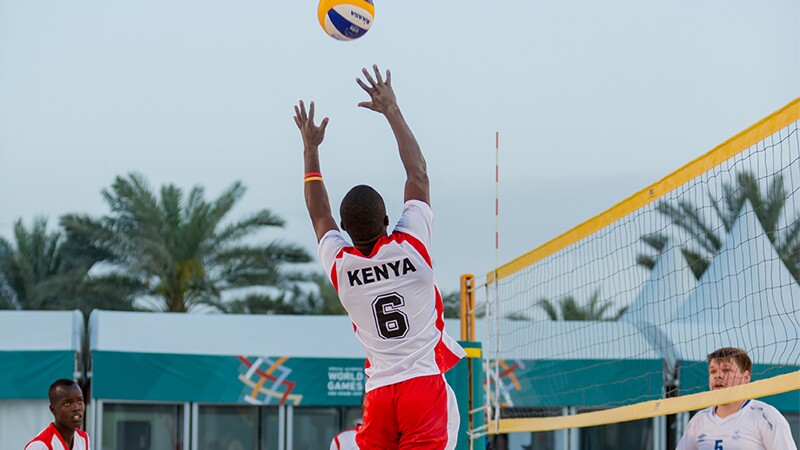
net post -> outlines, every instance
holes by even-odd
[[[461,319],[461,340],[470,341],[475,341],[475,319],[474,296],[474,275],[470,274],[463,274],[460,281]]]
[[[475,342],[475,308],[474,275],[470,274],[463,274],[460,279],[461,333],[461,341]],[[478,397],[479,393],[475,392],[474,370],[482,369],[479,362],[475,362],[475,357],[468,354],[467,362],[468,366],[468,380],[469,388],[468,405],[469,411],[468,416],[468,429],[470,433],[469,445],[471,450],[474,448],[475,437],[471,434],[475,427],[474,415],[476,411],[475,405],[479,403]],[[482,407],[478,410],[482,414]]]

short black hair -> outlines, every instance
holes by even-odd
[[[48,396],[51,404],[56,404],[58,399],[56,396],[58,388],[76,386],[80,387],[75,380],[67,379],[62,379],[57,380],[50,385],[48,393]]]
[[[385,225],[386,210],[384,200],[376,190],[366,185],[359,185],[352,188],[343,199],[340,206],[340,213],[343,229],[354,239],[366,239],[377,235]]]

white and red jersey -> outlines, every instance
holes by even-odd
[[[330,446],[330,450],[359,450],[356,441],[356,435],[362,424],[357,424],[355,427],[341,432],[334,437]]]
[[[331,230],[320,240],[318,250],[323,265],[353,323],[356,336],[366,352],[367,362],[365,371],[367,376],[366,391],[417,377],[444,373],[454,366],[466,353],[445,331],[443,315],[444,311],[441,295],[435,284],[430,254],[433,224],[432,211],[426,203],[416,200],[405,202],[403,213],[393,232],[377,241],[370,255],[364,255],[344,239],[339,230]]]
[[[85,432],[76,428],[73,440],[73,445],[71,449],[67,445],[53,423],[52,423],[41,432],[25,446],[24,450],[90,450],[89,437]]]
[[[778,410],[766,403],[756,400],[748,400],[742,406],[739,411],[724,418],[717,416],[714,407],[701,410],[691,419],[683,436],[677,446],[677,450],[794,450],[798,449],[792,438],[789,423]]]

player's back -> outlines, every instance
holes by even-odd
[[[434,283],[434,276],[429,252],[432,217],[428,206],[422,202],[411,201],[406,203],[406,208],[394,232],[379,239],[370,255],[364,255],[346,242],[338,231],[330,231],[320,242],[320,255],[329,270],[341,301],[353,322],[356,334],[367,355],[367,390],[420,376],[431,375],[447,372],[464,354],[464,350],[444,332],[443,305],[440,293]]]

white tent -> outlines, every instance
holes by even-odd
[[[697,281],[679,247],[671,244],[659,255],[649,278],[621,318],[637,327],[665,363],[664,382],[666,386],[674,384],[676,375],[675,370],[679,357],[670,336],[660,327],[669,323],[687,296],[697,286]]]
[[[796,353],[800,350],[785,344],[800,339],[800,287],[780,258],[767,236],[750,203],[746,202],[741,214],[732,227],[723,246],[699,281],[698,285],[677,311],[676,320],[691,324],[672,328],[670,334],[676,344],[685,343],[680,350],[685,360],[691,352],[688,347],[697,345],[698,340],[713,341],[713,345],[734,345],[738,343],[755,356],[764,355],[760,360],[766,363],[775,359],[794,364],[799,361]],[[702,354],[711,351],[704,345],[695,353]]]
[[[659,255],[649,278],[621,318],[623,320],[634,323],[645,323],[653,325],[661,325],[670,321],[687,296],[696,286],[697,282],[678,246],[671,245]]]
[[[20,449],[40,431],[46,427],[53,419],[48,407],[48,387],[54,380],[61,378],[76,378],[80,376],[80,355],[84,332],[83,316],[77,311],[1,311],[0,316],[0,410],[0,449]]]

